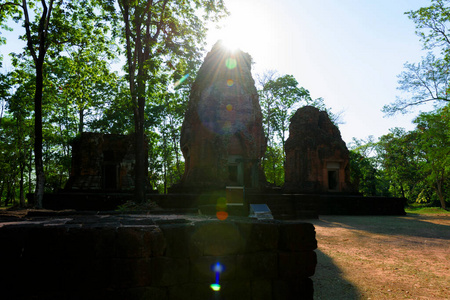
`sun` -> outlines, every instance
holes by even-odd
[[[261,71],[258,64],[264,64],[266,68],[273,68],[272,65],[277,63],[282,57],[273,55],[275,49],[291,49],[288,47],[281,47],[281,45],[292,42],[293,37],[287,34],[286,24],[288,24],[288,20],[284,19],[280,13],[274,14],[273,7],[264,1],[256,0],[226,0],[226,6],[230,12],[229,16],[223,19],[217,24],[209,24],[207,35],[207,49],[211,49],[219,40],[231,52],[239,50],[250,55],[254,64],[251,69],[256,72]]]
[[[241,50],[245,52],[248,52],[265,39],[267,33],[264,27],[267,22],[264,18],[266,17],[264,11],[259,11],[257,5],[251,5],[246,2],[238,1],[230,1],[226,4],[231,14],[218,24],[218,28],[209,28],[208,35],[208,43],[212,45],[219,41],[221,41],[224,46],[231,51]]]
[[[242,40],[241,36],[240,36],[239,32],[237,32],[235,28],[229,27],[225,27],[218,36],[221,43],[226,49],[232,52],[235,52],[243,47],[245,44]]]

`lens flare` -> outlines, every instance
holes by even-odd
[[[220,277],[220,273],[223,272],[224,268],[218,261],[217,263],[211,266],[212,271],[213,270],[215,274],[215,278],[216,282],[215,283],[210,285],[211,289],[212,289],[215,291],[220,291],[220,283],[219,285]]]
[[[224,197],[219,197],[217,201],[217,205],[216,208],[218,211],[222,211],[226,210],[227,205],[226,202],[226,198]]]
[[[226,220],[228,217],[228,213],[225,211],[217,211],[216,215],[217,219],[221,220],[222,221]]]
[[[234,85],[234,81],[232,79],[228,79],[227,81],[227,85],[230,87]]]
[[[223,270],[224,269],[222,265],[218,262],[215,264],[214,263],[213,270],[216,274],[216,280],[218,279],[217,274],[218,273],[220,274]]]
[[[174,84],[174,88],[175,88],[183,82],[189,77],[189,74],[187,74],[185,75]]]
[[[233,110],[233,106],[230,104],[229,103],[226,107],[227,111],[232,111]]]
[[[231,58],[227,58],[225,62],[226,67],[231,70],[232,69],[236,68],[237,64],[237,62],[235,58],[229,57]]]

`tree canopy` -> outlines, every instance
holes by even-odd
[[[20,1],[16,0],[0,4],[0,28],[9,31],[8,21],[20,22],[24,30],[18,35],[27,42],[27,50],[22,53],[11,53],[15,70],[9,74],[1,74],[2,126],[14,122],[21,124],[28,118],[35,121],[33,132],[20,131],[22,135],[16,139],[34,141],[34,149],[30,149],[35,163],[36,181],[36,203],[40,208],[44,190],[55,190],[62,186],[70,170],[70,140],[85,130],[121,133],[135,133],[137,146],[136,196],[139,201],[143,200],[146,186],[145,178],[148,171],[142,168],[144,133],[154,144],[149,148],[155,151],[163,133],[170,127],[171,136],[176,139],[176,132],[180,125],[180,108],[185,104],[185,88],[181,85],[174,89],[173,82],[184,78],[185,84],[190,82],[189,74],[193,75],[200,61],[206,31],[205,22],[217,20],[227,14],[223,1],[203,0],[179,1],[84,1]],[[111,65],[122,52],[126,56],[125,77],[111,71]],[[28,110],[23,114],[14,113],[21,107],[14,104],[14,99],[33,100],[35,111]],[[2,179],[2,195],[4,185],[16,185],[13,181],[6,181]],[[175,157],[178,173],[181,166],[178,153]],[[1,37],[0,45],[8,42]],[[59,162],[60,167],[56,168],[55,162]],[[32,186],[30,173],[29,187]],[[22,81],[12,79],[21,77]]]
[[[404,96],[397,97],[396,101],[383,107],[383,112],[389,116],[398,113],[408,113],[413,108],[427,103],[431,103],[438,107],[446,106],[450,101],[449,71],[448,67],[450,62],[450,1],[446,0],[431,0],[431,6],[421,8],[415,11],[411,11],[404,13],[416,24],[416,34],[419,36],[424,48],[430,52],[423,58],[421,63],[405,63],[404,67],[405,69],[399,76],[399,85],[398,89],[404,92]]]

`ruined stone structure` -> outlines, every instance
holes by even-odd
[[[262,124],[262,116],[258,96],[251,73],[251,59],[250,55],[241,51],[232,52],[226,49],[218,42],[208,54],[198,73],[197,77],[191,91],[190,99],[181,131],[181,147],[185,160],[185,173],[178,187],[184,190],[202,190],[221,189],[227,186],[241,186],[257,188],[265,181],[263,173],[260,167],[260,160],[266,150],[266,142]]]
[[[73,142],[72,149],[72,167],[70,177],[65,187],[65,190],[73,190],[96,191],[102,190],[107,191],[131,191],[134,187],[134,168],[135,162],[134,139],[133,135],[104,134],[98,133],[82,133],[82,135]]]
[[[222,221],[202,219],[176,215],[97,215],[56,215],[52,219],[41,214],[36,217],[28,216],[23,221],[11,222],[0,219],[1,256],[9,258],[3,260],[0,281],[2,285],[2,299],[104,299],[111,300],[134,299],[183,300],[214,299],[313,299],[313,278],[317,264],[315,228],[312,224],[300,222],[282,222],[239,220]],[[214,283],[222,285],[220,291],[214,291],[210,286]],[[219,263],[221,267],[220,278],[214,268]]]
[[[319,111],[316,107],[306,106],[299,109],[291,119],[289,138],[287,139],[285,147],[286,152],[285,183],[284,189],[286,192],[299,193],[353,192],[356,190],[350,182],[349,159],[349,153],[345,143],[342,139],[339,130],[331,121],[325,111]]]

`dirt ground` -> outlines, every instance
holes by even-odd
[[[410,214],[402,217],[390,216],[369,216],[365,217],[343,216],[320,216],[319,220],[309,221],[315,225],[318,243],[318,262],[316,273],[313,277],[315,294],[315,299],[370,299],[374,300],[383,299],[450,299],[450,215],[424,215]]]

